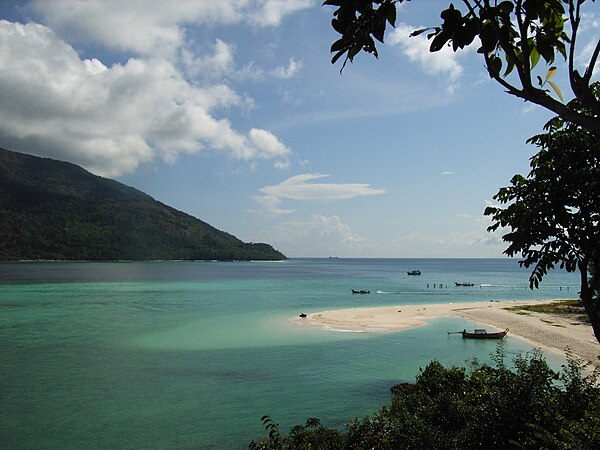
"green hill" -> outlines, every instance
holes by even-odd
[[[267,244],[243,242],[232,235],[217,229],[202,221],[159,202],[144,193],[116,181],[96,176],[73,164],[19,153],[0,148],[0,260],[256,260],[282,260],[286,257]]]

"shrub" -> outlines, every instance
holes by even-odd
[[[305,424],[292,427],[287,435],[283,435],[268,414],[262,418],[269,435],[251,443],[250,449],[413,449],[511,448],[600,449],[600,391],[597,371],[584,375],[586,366],[569,354],[568,363],[558,372],[553,371],[537,350],[516,358],[512,369],[504,365],[502,351],[499,346],[494,365],[474,363],[471,368],[445,367],[437,361],[430,362],[417,376],[412,388],[394,389],[391,400],[372,416],[351,420],[342,431],[324,427],[318,419],[308,419]]]

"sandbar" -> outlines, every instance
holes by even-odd
[[[533,301],[505,301],[411,305],[355,308],[332,310],[309,313],[303,318],[297,317],[292,320],[296,323],[334,330],[373,333],[398,332],[402,330],[426,325],[428,321],[435,318],[457,316],[469,319],[491,328],[490,332],[509,328],[509,335],[515,335],[527,341],[534,347],[564,354],[567,349],[573,354],[597,366],[600,365],[600,346],[594,335],[590,325],[561,315],[530,312],[522,314],[506,310],[507,307],[531,304],[550,303],[546,301]]]

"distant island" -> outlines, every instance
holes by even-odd
[[[0,148],[0,261],[37,260],[190,260],[285,260],[286,256],[266,243],[247,243],[200,220],[157,201],[145,193],[113,180],[97,176],[74,164],[23,154]]]

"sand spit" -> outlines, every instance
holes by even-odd
[[[335,330],[373,333],[394,332],[425,325],[429,320],[441,317],[458,316],[473,320],[499,330],[510,328],[509,335],[516,335],[528,341],[532,346],[558,352],[564,354],[567,347],[574,354],[599,366],[600,347],[593,333],[590,325],[559,315],[540,313],[521,314],[506,310],[507,307],[550,302],[520,301],[501,302],[454,303],[448,304],[408,305],[401,306],[342,309],[310,313],[304,318],[297,317],[292,320],[297,323]]]

